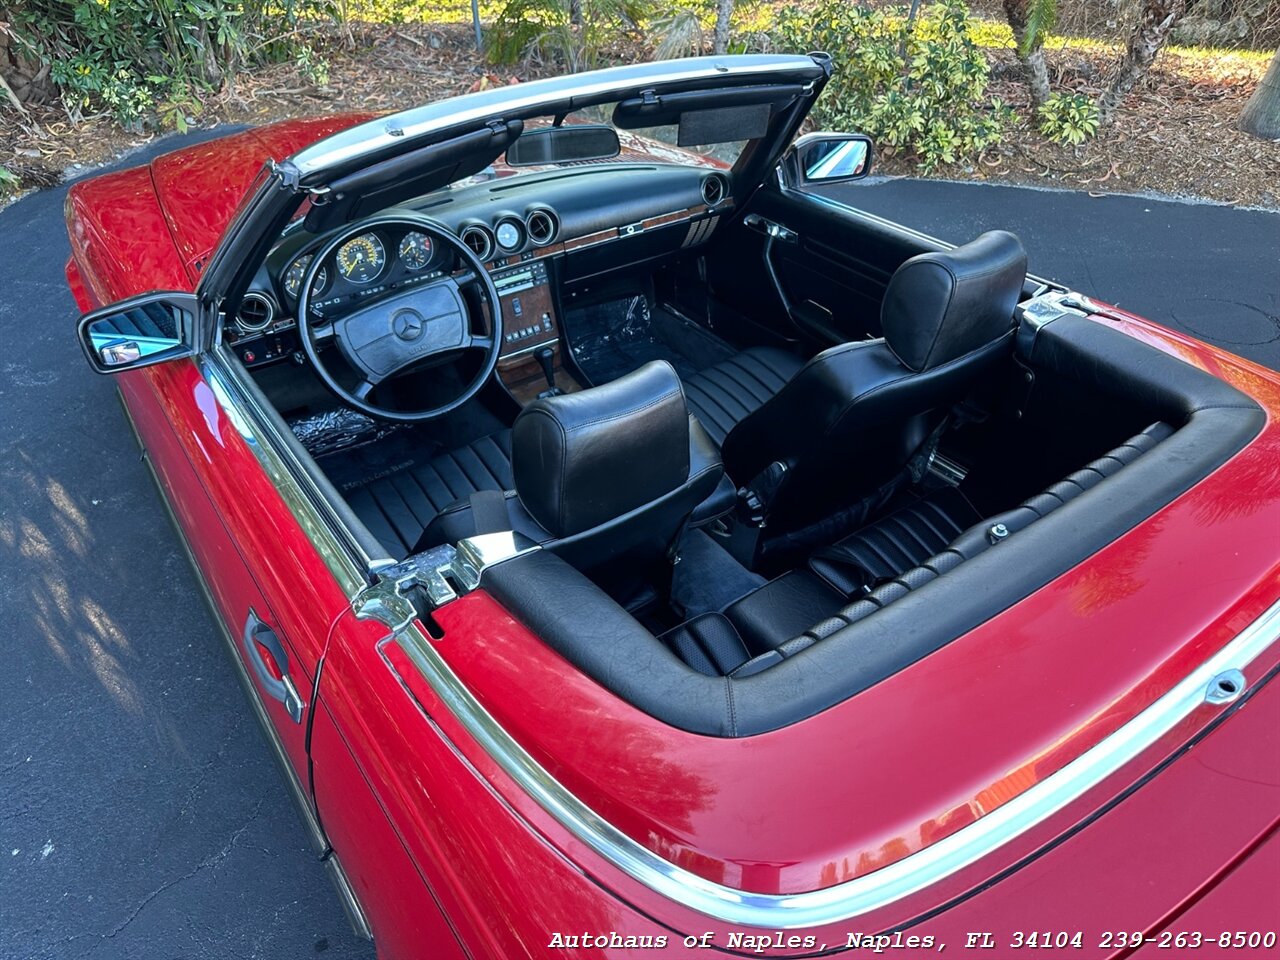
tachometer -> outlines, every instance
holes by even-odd
[[[310,253],[297,258],[288,268],[284,278],[284,284],[287,294],[292,298],[296,299],[300,290],[302,282],[314,258]],[[319,272],[313,285],[313,294],[317,294],[323,290],[327,282],[327,270],[322,268]]]
[[[398,248],[398,256],[407,268],[414,271],[422,269],[431,261],[433,249],[432,242],[428,236],[420,232],[415,231],[405,235]]]
[[[336,256],[337,264],[340,275],[350,282],[360,284],[371,282],[381,273],[386,259],[386,253],[382,241],[376,234],[367,233],[355,237],[338,249]]]

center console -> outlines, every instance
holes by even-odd
[[[504,321],[504,333],[497,368],[499,378],[510,393],[522,406],[553,390],[562,393],[575,392],[583,388],[563,366],[561,333],[557,319],[549,269],[549,258],[532,258],[493,269],[492,278],[501,302]]]

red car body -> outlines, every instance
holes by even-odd
[[[196,359],[182,359],[120,375],[124,404],[233,649],[248,609],[286,641],[289,674],[312,712],[310,728],[290,723],[281,703],[250,695],[277,736],[321,854],[333,850],[382,957],[652,956],[657,944],[682,957],[714,949],[734,954],[803,955],[853,948],[857,935],[880,935],[879,948],[903,956],[987,946],[986,956],[1007,956],[1047,942],[1081,956],[1238,954],[1216,944],[1221,934],[1274,932],[1280,920],[1280,687],[1280,647],[1267,642],[1244,669],[1248,691],[1231,709],[1204,702],[1068,802],[975,859],[843,921],[764,929],[715,919],[637,879],[587,844],[509,772],[382,623],[354,614],[351,583],[340,582],[288,501],[288,477],[273,476],[237,419],[237,397]],[[691,875],[723,888],[770,896],[822,891],[877,874],[954,838],[1118,736],[1251,625],[1275,637],[1280,589],[1280,376],[1118,309],[1100,306],[1093,318],[1226,380],[1262,405],[1268,422],[1255,439],[1203,481],[1098,553],[974,630],[877,685],[802,722],[757,736],[726,740],[683,732],[642,713],[570,666],[480,588],[439,611],[434,652],[484,713],[609,827]],[[363,116],[277,124],[175,152],[144,166],[73,186],[66,207],[73,245],[67,278],[84,311],[151,289],[191,290],[264,160],[283,158]]]

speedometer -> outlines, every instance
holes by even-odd
[[[300,290],[302,282],[314,258],[310,253],[298,258],[289,266],[284,278],[284,283],[287,294],[292,298],[296,299]],[[312,289],[313,296],[323,291],[327,281],[327,270],[322,268],[318,273]]]
[[[339,273],[345,279],[353,283],[362,284],[375,280],[382,271],[386,258],[385,248],[380,238],[375,233],[366,233],[352,239],[339,248],[336,257]]]

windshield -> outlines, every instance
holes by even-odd
[[[452,183],[449,188],[456,189],[491,180],[544,172],[564,167],[624,163],[666,163],[724,169],[732,167],[749,141],[745,140],[699,145],[679,145],[680,125],[670,124],[633,129],[621,129],[611,124],[615,103],[606,103],[582,109],[564,118],[563,124],[598,124],[613,127],[618,137],[621,149],[616,156],[603,159],[575,161],[559,164],[533,164],[514,166],[507,164],[505,155],[483,171]],[[525,121],[525,130],[550,127],[555,118],[548,116]]]

